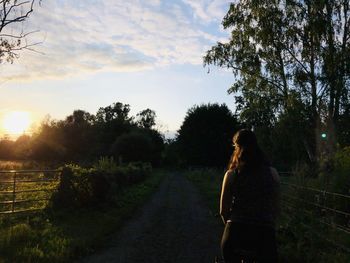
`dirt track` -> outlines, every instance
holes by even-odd
[[[135,213],[134,218],[127,223],[116,235],[112,242],[108,244],[105,249],[83,260],[84,263],[108,262],[119,263],[157,263],[155,262],[164,263],[173,262],[190,263],[203,262],[213,263],[215,255],[219,254],[219,245],[221,233],[223,228],[217,223],[217,219],[213,217],[203,201],[197,189],[185,178],[180,174],[171,174],[164,179],[158,190],[141,210]]]

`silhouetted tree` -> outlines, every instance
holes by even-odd
[[[87,112],[82,110],[75,110],[71,115],[67,116],[65,120],[58,122],[63,139],[63,145],[66,150],[65,159],[77,161],[82,159],[89,160],[93,158],[92,155],[93,155],[92,150],[94,150],[94,137],[93,124],[96,117]]]
[[[48,161],[59,162],[65,160],[67,150],[64,146],[64,137],[61,126],[60,127],[59,122],[47,119],[41,125],[38,131],[32,136],[31,149],[31,156],[33,160]]]
[[[140,112],[136,115],[137,121],[136,120],[137,125],[143,128],[150,129],[155,125],[155,121],[156,115],[155,111],[154,111],[150,109],[147,109]]]
[[[268,105],[269,115],[273,114],[278,115],[287,111],[290,103],[290,97],[297,92],[301,101],[311,113],[311,121],[313,129],[312,143],[311,144],[313,159],[318,160],[321,128],[326,123],[328,134],[328,140],[331,146],[335,146],[335,130],[338,126],[339,117],[349,104],[350,59],[350,25],[349,21],[350,13],[349,1],[338,0],[332,1],[236,1],[232,4],[222,23],[224,28],[232,30],[230,38],[226,43],[219,42],[209,50],[204,58],[204,65],[215,65],[231,70],[235,76],[235,82],[228,91],[236,95],[239,115],[244,115],[248,112],[260,111],[259,105]]]
[[[181,165],[180,155],[179,144],[177,140],[175,139],[167,139],[164,144],[163,159],[163,165],[170,167],[177,167],[180,165]]]
[[[339,144],[341,147],[350,146],[350,104],[339,117],[339,124],[337,132],[338,140]]]
[[[164,147],[164,143],[163,138],[159,132],[154,130],[148,129],[133,128],[132,131],[121,135],[117,137],[111,148],[111,152],[115,157],[123,162],[130,162],[141,161],[150,162],[155,166],[159,165],[162,157],[161,155]]]
[[[215,166],[225,166],[229,160],[232,149],[232,137],[239,127],[238,121],[225,104],[220,105],[216,104],[207,104],[205,105],[195,106],[189,109],[178,133],[178,138],[179,148],[181,155],[181,159],[188,165]]]
[[[96,114],[96,116],[93,129],[94,129],[95,139],[96,144],[95,151],[98,156],[105,156],[110,154],[110,148],[111,146],[119,136],[130,131],[132,124],[133,117],[129,117],[130,109],[130,105],[117,102],[109,106],[105,107],[101,107]]]
[[[96,116],[83,110],[75,110],[72,114],[67,116],[64,120],[52,120],[48,117],[42,122],[38,130],[30,137],[26,135],[21,136],[14,142],[8,139],[0,141],[0,158],[9,159],[31,159],[58,163],[74,161],[83,164],[87,164],[103,156],[108,156],[113,155],[122,158],[124,162],[137,161],[146,161],[150,162],[154,165],[159,165],[161,161],[164,144],[162,135],[151,127],[156,115],[154,111],[147,109],[140,114],[142,120],[137,124],[133,121],[133,117],[129,116],[130,108],[128,104],[123,104],[118,102],[109,106],[99,109]]]
[[[112,152],[115,157],[121,161],[126,163],[131,162],[141,161],[150,162],[152,153],[152,143],[150,139],[146,134],[138,132],[132,132],[130,133],[124,134],[118,137],[115,142],[112,146]]]
[[[3,139],[1,140],[0,141],[0,159],[6,160],[10,160],[14,158],[14,142],[11,140],[7,139]]]
[[[114,121],[131,122],[133,117],[129,117],[130,109],[130,105],[128,104],[124,104],[120,102],[116,102],[109,106],[105,107],[101,107],[96,114],[96,117],[97,121],[106,123]]]
[[[156,130],[143,128],[138,131],[144,134],[149,138],[151,142],[151,146],[150,161],[152,165],[157,166],[161,164],[163,149],[164,151],[164,137]]]
[[[312,117],[311,112],[296,96],[293,101],[290,101],[288,107],[278,118],[272,127],[269,127],[269,131],[264,130],[271,136],[261,143],[261,144],[265,151],[267,151],[273,162],[278,168],[284,171],[290,171],[296,163],[308,163],[312,162],[312,149],[310,149],[313,134],[312,123]],[[263,127],[259,127],[256,132],[261,139],[259,132]],[[293,99],[291,95],[291,100]]]
[[[25,159],[29,159],[31,154],[31,137],[28,135],[20,135],[22,136],[18,137],[14,143],[13,148],[14,146],[14,153],[15,159],[20,159],[24,160]]]

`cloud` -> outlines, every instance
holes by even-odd
[[[140,71],[175,64],[201,64],[203,55],[207,48],[218,40],[223,35],[218,31],[208,30],[191,15],[190,9],[202,20],[212,21],[221,11],[224,0],[206,1],[199,1],[197,6],[193,0],[184,0],[185,4],[180,0],[170,2],[157,0],[146,1],[136,0],[125,1],[117,0],[94,0],[90,1],[82,0],[44,0],[41,6],[36,6],[34,12],[28,20],[27,30],[37,29],[41,31],[28,37],[29,43],[44,41],[34,48],[41,53],[25,51],[20,54],[20,59],[12,65],[3,65],[0,74],[2,78],[21,80],[49,78],[64,78],[75,75],[103,71]]]
[[[224,16],[228,10],[229,6],[229,4],[233,1],[231,0],[182,0],[184,3],[192,8],[192,12],[195,19],[199,19],[202,22],[208,24],[206,23],[211,23],[215,21],[221,21]]]

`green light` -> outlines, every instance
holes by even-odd
[[[322,133],[321,136],[324,140],[327,136],[327,134],[326,133]]]

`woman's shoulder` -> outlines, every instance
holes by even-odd
[[[225,174],[225,176],[232,177],[237,176],[238,172],[236,169],[228,169]]]
[[[232,181],[237,173],[237,171],[233,169],[228,169],[225,173],[226,180],[228,180],[229,182],[233,182]]]

